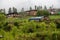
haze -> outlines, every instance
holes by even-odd
[[[33,9],[35,5],[40,6],[38,5],[42,6],[46,5],[48,7],[52,5],[55,7],[53,8],[60,8],[60,4],[59,6],[60,3],[59,2],[60,0],[0,0],[0,9],[3,8],[7,9],[5,10],[7,11],[9,7],[15,7],[19,10],[17,11],[20,11],[22,7],[23,8],[26,10],[29,10],[30,5],[32,7]]]

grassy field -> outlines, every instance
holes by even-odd
[[[50,17],[49,15],[50,19],[60,19],[60,15],[50,15]]]
[[[24,18],[9,18],[6,20],[6,23],[2,25],[3,26],[3,28],[1,28],[1,30],[0,30],[0,35],[3,35],[3,38],[0,38],[0,40],[60,40],[59,38],[60,38],[60,31],[57,31],[57,28],[56,27],[57,27],[56,25],[55,22],[53,22],[53,20],[50,23],[48,22],[47,23],[44,21],[43,22],[35,22],[35,21],[31,21],[30,22],[27,20],[30,18],[29,16]],[[60,15],[50,15],[49,17],[50,17],[50,19],[57,19],[60,18]],[[11,23],[7,23],[7,22],[13,22],[12,24]],[[56,39],[56,35],[58,35]],[[1,24],[0,24],[1,25]]]

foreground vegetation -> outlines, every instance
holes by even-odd
[[[58,20],[58,18],[57,18],[58,16],[54,18],[54,16],[53,17],[51,16],[52,19],[56,19],[54,21],[53,20],[52,21],[46,21],[46,20],[42,21],[41,22],[31,21],[31,22],[28,21],[28,17],[27,18],[6,18],[4,14],[0,14],[0,40],[60,40],[60,20]],[[60,17],[60,16],[59,17]]]
[[[54,19],[60,19],[60,15],[52,15],[48,16],[50,17],[50,19],[54,20],[52,19],[56,20]]]

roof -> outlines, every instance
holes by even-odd
[[[34,17],[28,18],[31,20],[38,20],[43,18],[45,16],[41,16],[39,17]]]
[[[17,14],[18,16],[18,13],[9,13],[6,15]]]
[[[38,10],[27,10],[29,11],[25,11],[25,12],[36,11]]]

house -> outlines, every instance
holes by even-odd
[[[48,9],[48,11],[49,11],[51,15],[55,14],[59,14],[58,13],[60,10],[60,9],[54,8],[52,9]]]
[[[57,14],[60,14],[60,8],[58,9],[57,10]]]
[[[12,17],[16,18],[14,17],[19,17],[21,16],[17,13],[10,13],[6,15],[8,18]]]
[[[30,11],[26,11],[27,15],[32,16],[36,16],[37,12],[37,10],[28,10]]]

